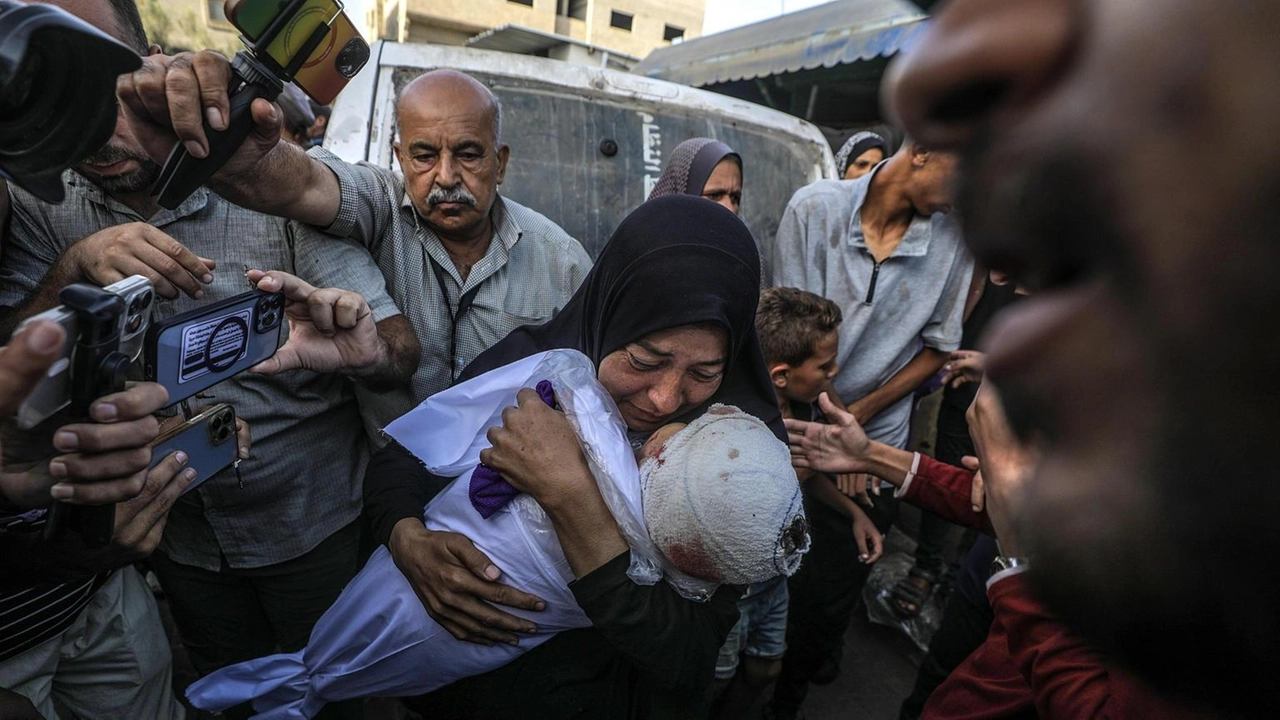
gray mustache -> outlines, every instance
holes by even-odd
[[[477,205],[477,199],[464,187],[458,187],[450,189],[435,187],[429,194],[426,199],[427,205],[434,206],[443,203],[462,203],[472,207]]]

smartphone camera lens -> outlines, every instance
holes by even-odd
[[[362,69],[369,59],[369,47],[361,40],[353,38],[346,43],[335,59],[335,68],[338,73],[348,79],[353,77]]]
[[[130,315],[127,324],[127,329],[129,333],[135,333],[140,329],[142,322],[142,315],[134,313]]]
[[[219,444],[226,441],[231,435],[232,431],[231,421],[225,413],[216,416],[211,419],[209,424],[210,436],[214,444]]]
[[[264,315],[263,319],[263,323],[264,327],[269,328],[274,327],[275,323],[276,325],[277,316],[275,312],[269,312]]]
[[[145,290],[139,298],[139,304],[142,309],[147,309],[151,304],[153,300],[153,294],[151,290]]]

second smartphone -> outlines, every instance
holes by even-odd
[[[209,408],[179,425],[161,434],[152,444],[152,459],[150,467],[154,467],[174,452],[181,451],[188,455],[187,467],[196,470],[196,475],[184,493],[189,492],[205,481],[234,464],[238,455],[238,445],[236,435],[236,418],[233,408],[225,402]]]

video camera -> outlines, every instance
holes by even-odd
[[[215,174],[245,141],[255,125],[250,114],[251,103],[259,97],[274,101],[288,81],[294,83],[321,106],[331,104],[341,89],[364,67],[370,56],[370,48],[347,17],[339,0],[227,0],[224,6],[226,17],[239,31],[247,50],[237,52],[232,61],[233,76],[229,89],[230,113],[225,131],[214,131],[206,122],[203,127],[210,147],[207,157],[200,159],[190,156],[181,142],[176,143],[153,189],[159,205],[172,210]]]
[[[58,203],[65,197],[60,175],[67,168],[105,146],[114,131],[117,117],[116,78],[122,74],[131,72],[142,66],[138,53],[64,11],[48,5],[28,5],[8,0],[0,0],[0,174],[45,201]]]

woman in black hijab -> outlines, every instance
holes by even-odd
[[[631,555],[600,497],[568,422],[525,393],[519,409],[507,411],[488,459],[512,484],[534,496],[549,514],[576,579],[570,586],[594,627],[562,633],[495,672],[461,681],[410,703],[426,716],[460,718],[516,717],[649,718],[705,717],[717,652],[737,618],[735,603],[741,589],[724,587],[706,604],[683,599],[666,583],[640,587],[625,576]],[[544,325],[521,327],[474,361],[462,374],[463,380],[547,349],[570,348],[583,352],[597,364],[599,379],[619,406],[635,441],[665,423],[694,417],[713,401],[734,404],[768,422],[781,437],[785,436],[754,329],[754,312],[758,296],[759,258],[749,231],[733,214],[703,199],[679,195],[648,201],[622,222],[575,296],[555,318]],[[422,508],[449,480],[433,477],[404,449],[391,444],[372,459],[365,479],[365,513],[432,615],[456,636],[509,642],[529,624],[484,602],[536,610],[537,599],[496,582],[500,572],[464,536],[426,531],[421,521]]]

